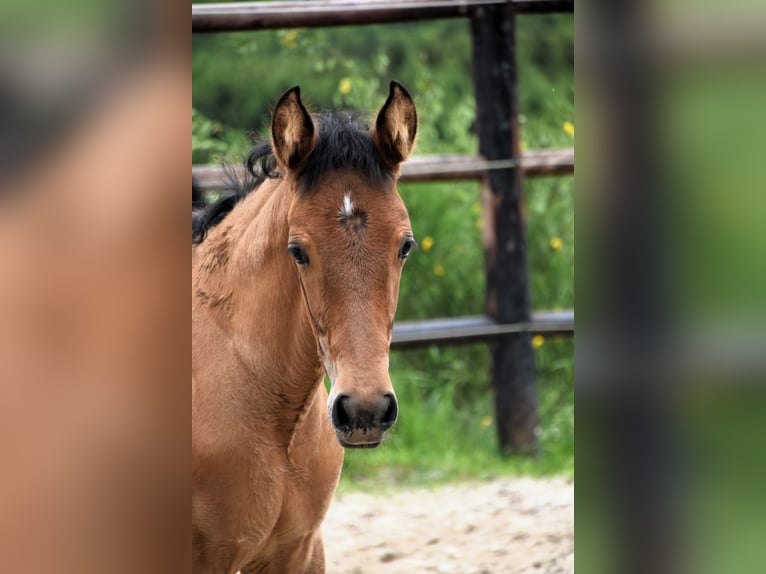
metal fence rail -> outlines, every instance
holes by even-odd
[[[521,323],[501,324],[487,316],[465,317],[398,322],[394,325],[392,349],[402,349],[425,346],[433,344],[465,344],[496,339],[506,335],[526,332],[551,336],[571,336],[574,331],[574,309],[559,311],[533,311],[529,321]]]
[[[313,0],[309,1],[291,1],[192,4],[192,32],[197,33],[206,33],[232,31],[373,24],[443,18],[469,17],[476,11],[486,7],[512,3],[515,14],[535,13],[574,12],[574,0],[390,0],[384,1]]]

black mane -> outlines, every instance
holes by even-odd
[[[393,170],[383,161],[371,137],[368,125],[362,120],[361,115],[341,112],[333,114],[322,114],[315,118],[318,129],[318,135],[316,147],[306,160],[297,176],[298,184],[302,193],[311,193],[317,186],[320,179],[324,174],[338,169],[349,168],[361,171],[374,183],[383,183],[394,178]],[[197,244],[202,242],[210,229],[223,220],[242,199],[268,179],[283,177],[278,170],[270,143],[259,143],[251,150],[245,162],[246,173],[238,173],[231,169],[226,169],[228,187],[215,202],[192,211],[192,243]]]

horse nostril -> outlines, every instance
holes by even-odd
[[[387,404],[386,410],[381,418],[380,426],[383,431],[387,430],[396,422],[398,414],[398,407],[396,398],[392,393],[388,393],[383,397]]]
[[[334,427],[339,430],[347,432],[351,430],[352,426],[352,420],[347,408],[348,407],[349,397],[348,395],[339,395],[334,402],[332,412],[332,422]]]

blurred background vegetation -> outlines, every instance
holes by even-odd
[[[416,154],[477,153],[477,140],[474,129],[475,106],[471,73],[471,36],[467,19],[404,24],[308,30],[304,29],[193,36],[192,163],[239,162],[250,147],[249,132],[265,133],[271,107],[284,89],[300,83],[304,100],[316,111],[339,108],[367,110],[372,116],[384,102],[390,79],[401,81],[417,100],[420,124]],[[489,353],[486,345],[392,352],[391,374],[400,402],[401,416],[385,446],[372,451],[348,451],[343,482],[357,484],[384,479],[428,482],[513,473],[573,473],[574,458],[573,340],[535,337],[541,429],[540,458],[499,457],[489,382]],[[421,248],[409,260],[402,279],[397,320],[480,314],[484,311],[484,279],[478,182],[399,185]],[[522,140],[524,149],[573,147],[574,137],[573,19],[571,15],[536,15],[517,18],[517,37]],[[572,177],[529,179],[524,182],[533,308],[562,309],[574,306],[574,185]]]

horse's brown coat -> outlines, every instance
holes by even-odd
[[[357,170],[343,169],[323,175],[317,190],[304,194],[296,183],[295,171],[317,143],[313,127],[307,129],[298,90],[290,90],[280,101],[274,113],[272,145],[284,179],[268,180],[248,196],[193,251],[192,296],[193,409],[192,444],[193,484],[192,515],[194,572],[320,573],[325,571],[320,526],[332,498],[340,473],[344,453],[328,416],[328,394],[322,382],[326,369],[333,385],[333,397],[346,393],[361,405],[371,404],[393,391],[388,375],[388,351],[403,259],[399,257],[402,241],[411,235],[407,213],[391,179],[388,183],[375,182]],[[413,100],[399,87],[393,85],[386,107],[408,112],[385,115],[372,137],[379,150],[411,150],[414,142],[400,139],[416,132]],[[355,210],[366,215],[364,227],[344,228],[338,214],[346,196],[351,196]],[[293,242],[299,240],[311,263],[300,267],[285,250]],[[381,134],[397,134],[399,142],[383,141]],[[408,118],[409,125],[387,125],[398,118]]]

